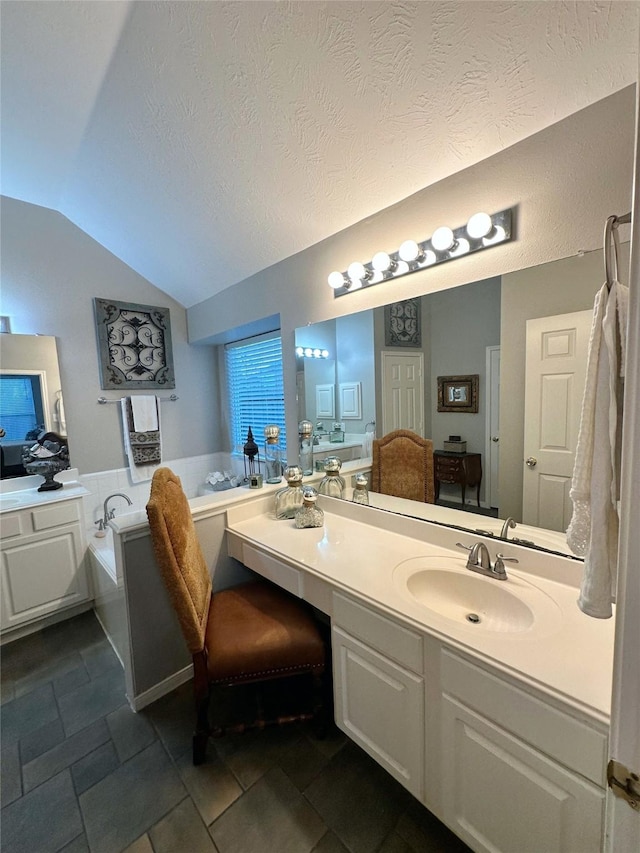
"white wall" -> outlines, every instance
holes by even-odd
[[[480,280],[573,255],[581,250],[601,247],[603,226],[608,214],[629,212],[631,205],[635,119],[634,87],[629,87],[470,168],[456,174],[255,275],[188,310],[190,339],[194,341],[215,340],[231,329],[280,311],[284,351],[293,346],[295,327],[473,281]],[[377,250],[394,250],[405,238],[426,239],[440,223],[458,227],[476,210],[496,211],[509,207],[515,207],[515,239],[510,243],[398,279],[392,285],[372,287],[335,299],[325,281],[330,270],[345,270],[352,260],[369,260]],[[285,395],[288,435],[295,435],[295,359],[285,359]]]
[[[2,201],[2,251],[0,260],[2,276],[2,314],[10,314],[13,333],[56,336],[72,464],[84,474],[125,466],[119,405],[97,405],[99,395],[115,399],[129,392],[103,391],[100,386],[93,302],[95,296],[170,308],[178,403],[162,403],[163,456],[168,459],[205,454],[223,449],[217,414],[220,409],[215,348],[189,345],[187,338],[187,322],[185,309],[101,246],[59,213],[5,197]]]

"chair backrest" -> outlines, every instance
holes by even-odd
[[[179,478],[168,468],[164,467],[156,470],[153,477],[150,497],[146,508],[154,551],[164,582],[177,614],[189,650],[193,654],[203,649],[205,632],[212,591],[211,578],[197,536],[189,505]]]
[[[371,491],[427,503],[434,503],[434,477],[433,444],[431,440],[422,438],[412,431],[400,429],[391,432],[382,438],[373,440],[372,457],[372,470]]]

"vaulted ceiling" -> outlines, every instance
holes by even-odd
[[[193,2],[3,1],[0,6],[2,41],[2,194],[57,210],[169,295],[187,307],[429,185],[503,149],[637,80],[640,3],[632,2],[419,2],[211,1]]]

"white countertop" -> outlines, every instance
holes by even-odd
[[[614,634],[614,620],[595,620],[583,614],[576,604],[580,562],[518,546],[485,538],[493,560],[498,549],[521,560],[515,569],[507,565],[508,581],[479,578],[489,584],[503,584],[516,592],[529,594],[535,612],[537,599],[545,602],[542,615],[529,630],[514,632],[492,632],[479,626],[451,620],[424,607],[411,597],[395,570],[401,562],[418,557],[441,557],[445,566],[465,570],[466,554],[455,547],[456,541],[470,542],[482,538],[413,519],[402,519],[384,512],[331,499],[322,499],[325,518],[324,528],[297,530],[292,521],[276,520],[268,501],[228,509],[228,530],[268,553],[355,596],[429,634],[435,635],[577,708],[589,716],[607,724],[610,712]]]
[[[28,508],[85,496],[91,493],[78,482],[78,469],[68,469],[55,475],[55,480],[63,483],[62,488],[56,490],[39,492],[38,488],[45,480],[38,475],[15,478],[0,481],[0,513]]]

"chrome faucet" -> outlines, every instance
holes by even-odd
[[[517,526],[516,521],[511,517],[509,517],[504,521],[499,538],[508,539],[508,533],[509,529],[513,529]]]
[[[130,507],[132,504],[131,500],[125,493],[114,493],[106,497],[104,504],[104,512],[102,522],[102,527],[98,528],[101,530],[107,527],[108,521],[115,517],[115,510],[108,508],[108,502],[115,497],[121,497],[125,499]]]
[[[456,543],[457,547],[461,547],[470,552],[466,566],[468,570],[499,580],[507,580],[507,575],[504,564],[506,562],[518,563],[519,559],[507,557],[501,554],[497,554],[495,562],[493,566],[491,564],[491,558],[487,547],[484,542],[477,542],[472,545],[465,545],[461,543]]]

